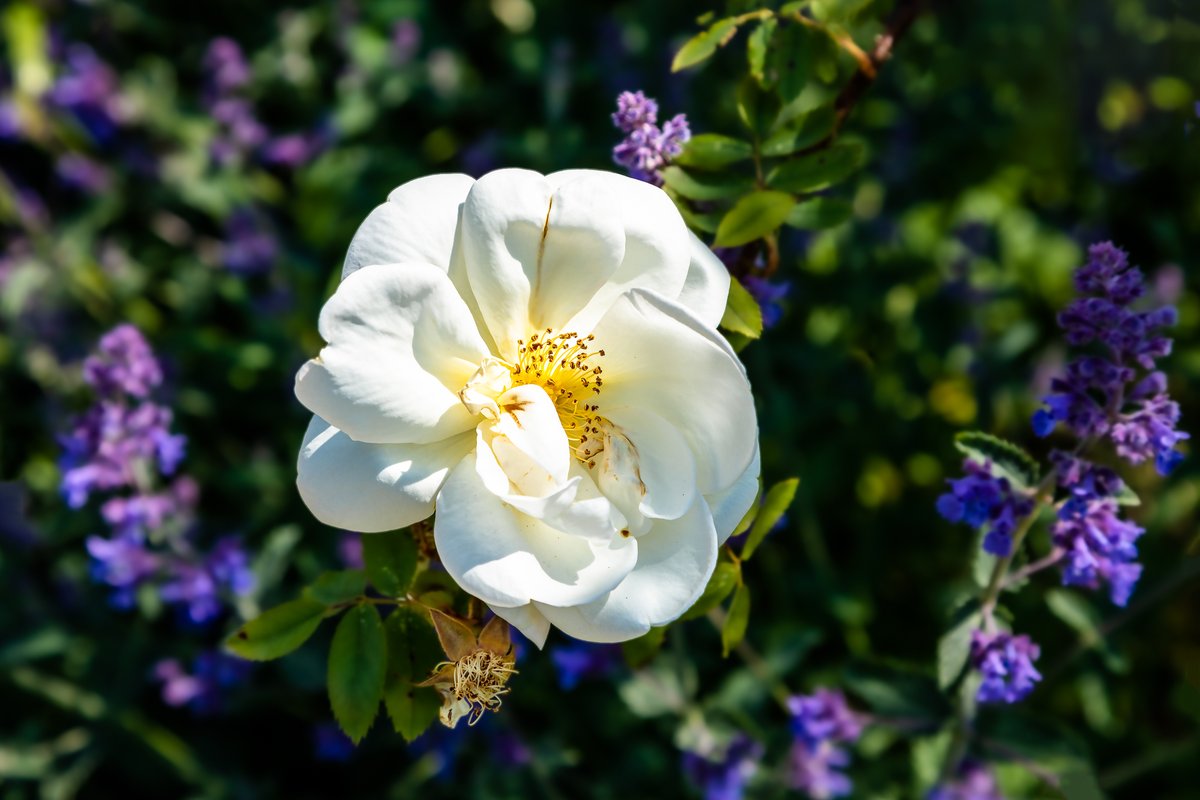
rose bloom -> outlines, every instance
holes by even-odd
[[[688,230],[669,198],[657,187],[611,173],[582,170],[543,175],[523,170],[500,170],[475,181],[464,175],[436,175],[401,185],[365,220],[350,245],[339,287],[320,313],[319,330],[328,345],[296,374],[296,396],[314,414],[299,456],[298,490],[316,517],[329,525],[362,532],[390,531],[425,519],[436,511],[433,531],[440,560],[456,582],[541,647],[552,624],[572,637],[595,642],[625,641],[676,619],[698,598],[714,568],[719,548],[755,500],[759,471],[756,415],[745,370],[716,328],[725,306],[730,278],[720,261]]]

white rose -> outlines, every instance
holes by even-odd
[[[296,395],[314,414],[299,456],[298,490],[316,517],[333,526],[365,532],[394,530],[436,514],[434,529],[439,558],[455,580],[541,647],[552,624],[578,639],[601,642],[625,641],[675,619],[698,598],[714,568],[718,550],[755,498],[759,468],[755,409],[743,367],[715,327],[723,312],[730,280],[722,264],[688,230],[668,197],[656,187],[611,173],[583,170],[544,175],[522,170],[501,170],[475,181],[463,175],[438,175],[403,184],[365,220],[348,249],[341,284],[320,315],[319,330],[328,345],[296,375]]]

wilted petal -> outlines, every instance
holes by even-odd
[[[322,311],[318,328],[328,344],[318,357],[301,368],[296,379],[296,394],[303,404],[360,442],[435,442],[474,427],[476,421],[456,396],[487,354],[467,308],[444,273],[429,265],[408,265],[403,269],[374,266],[362,268],[343,281]]]
[[[542,521],[513,509],[485,487],[476,470],[474,454],[469,456],[453,469],[437,500],[435,539],[443,565],[459,585],[488,604],[505,607],[521,606],[535,599],[567,606],[590,601],[609,591],[628,575],[638,558],[637,540],[615,537],[606,543],[557,531]]]
[[[606,350],[603,394],[600,398],[601,413],[621,425],[620,408],[654,409],[682,434],[695,457],[697,486],[704,493],[722,491],[738,479],[752,459],[757,440],[756,416],[750,388],[741,364],[723,339],[679,305],[647,292],[635,290],[619,298],[595,329],[596,345]]]
[[[474,182],[469,176],[460,174],[445,174],[424,177],[405,183],[391,192],[386,202],[375,208],[361,225],[352,240],[345,259],[342,275],[343,279],[364,266],[383,264],[430,264],[438,267],[444,272],[449,269],[460,208]]]
[[[369,533],[398,529],[428,517],[434,511],[434,499],[450,471],[472,447],[473,436],[470,432],[430,445],[358,443],[319,417],[314,417],[307,429],[299,455],[297,485],[302,498],[316,517],[326,524],[347,530]]]

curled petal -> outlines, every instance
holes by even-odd
[[[298,461],[297,488],[314,516],[326,524],[352,531],[371,533],[398,529],[426,518],[434,511],[434,499],[451,469],[472,448],[473,436],[469,433],[431,444],[415,445],[377,444],[357,442],[321,418],[314,416],[305,434]]]
[[[343,279],[364,266],[387,264],[428,264],[436,266],[444,272],[448,270],[454,245],[460,207],[474,182],[469,176],[458,174],[445,174],[424,177],[405,183],[391,192],[386,202],[375,208],[361,225],[352,240],[345,259],[342,274]]]
[[[724,314],[731,280],[727,268],[707,246],[693,234],[689,232],[690,263],[684,285],[675,301],[689,309],[700,320],[710,327],[716,328]]]
[[[678,520],[656,520],[651,531],[636,540],[639,548],[637,565],[621,583],[605,596],[592,602],[568,607],[539,601],[536,608],[554,625],[575,638],[596,642],[621,642],[643,635],[652,627],[666,624],[676,619],[694,603],[703,590],[715,566],[717,553],[716,532],[713,526],[711,513],[702,498]]]
[[[638,558],[637,541],[616,536],[607,542],[566,534],[508,505],[486,488],[477,473],[474,455],[469,455],[454,468],[438,497],[434,531],[437,548],[445,568],[460,586],[490,605],[512,608],[534,600],[569,605],[591,601],[612,589],[632,570]]]
[[[618,425],[626,425],[623,415],[627,409],[653,409],[677,429],[687,442],[695,459],[697,487],[704,494],[721,491],[732,485],[751,462],[757,442],[756,415],[748,381],[739,360],[719,334],[706,327],[681,306],[645,291],[635,290],[620,297],[595,328],[596,344],[606,350],[604,392],[600,400],[601,413]]]
[[[359,441],[429,443],[472,429],[476,421],[456,395],[488,354],[466,307],[445,274],[432,266],[411,264],[400,270],[383,266],[364,267],[344,280],[322,311],[318,328],[328,345],[296,374],[296,395],[303,404]]]

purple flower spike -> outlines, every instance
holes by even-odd
[[[1026,635],[1013,636],[1003,632],[988,634],[978,630],[973,632],[971,647],[971,662],[984,678],[976,697],[980,703],[1006,702],[1010,704],[1018,702],[1030,693],[1041,676],[1033,666],[1040,654],[1040,648]]]
[[[679,114],[666,121],[661,128],[656,124],[658,108],[657,103],[640,92],[623,92],[617,100],[618,111],[612,115],[613,122],[626,136],[613,150],[613,162],[626,168],[633,177],[661,187],[662,183],[661,171],[672,158],[681,152],[683,144],[691,135],[686,116]]]
[[[987,465],[967,459],[963,464],[964,478],[948,481],[952,490],[940,496],[937,502],[937,511],[950,522],[962,522],[973,528],[989,527],[984,539],[984,549],[991,554],[1003,557],[1011,552],[1012,536],[1019,522],[1033,510],[1033,502],[1029,495],[1014,488],[1007,479],[993,476]]]
[[[684,773],[694,785],[701,789],[705,800],[742,800],[748,779],[757,771],[758,762],[764,753],[763,746],[740,731],[718,757],[713,757],[691,751],[683,753],[683,765]]]
[[[953,780],[939,785],[929,792],[925,800],[1005,800],[1001,794],[994,775],[986,765],[971,761],[966,761],[959,768]]]
[[[839,770],[849,764],[850,758],[848,752],[838,746],[856,741],[862,733],[863,721],[848,705],[841,691],[822,688],[807,696],[801,695],[790,698],[787,703],[792,715],[791,725],[794,738],[786,769],[788,786],[805,792],[815,800],[844,796],[852,792],[852,784],[848,777]]]

